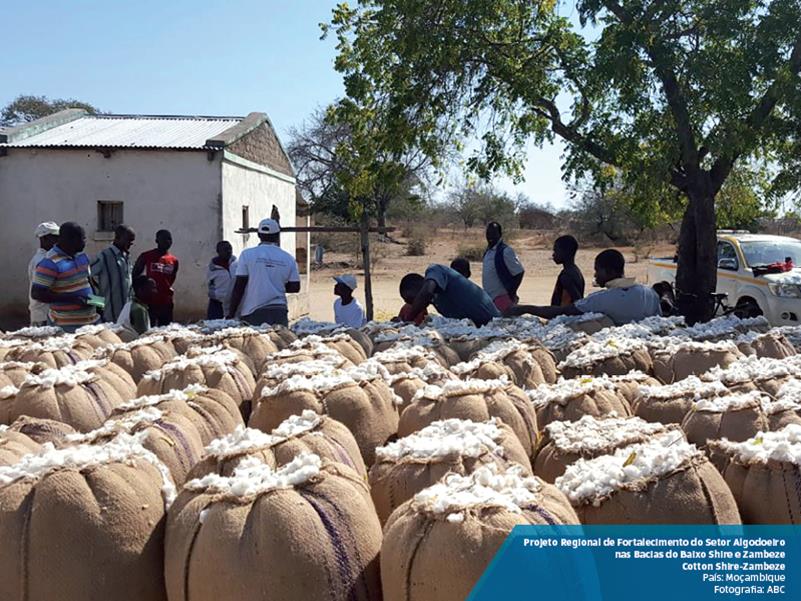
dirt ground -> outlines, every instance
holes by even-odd
[[[397,243],[383,242],[376,245],[378,258],[373,275],[373,293],[376,319],[388,319],[396,315],[402,303],[398,293],[398,284],[403,275],[410,272],[423,273],[428,265],[434,263],[450,264],[460,247],[485,245],[483,229],[443,230],[438,237],[427,240],[426,256],[406,256],[406,240],[399,238]],[[519,293],[522,303],[549,304],[555,279],[560,269],[551,259],[551,235],[521,231],[507,242],[517,253],[527,271]],[[348,273],[356,274],[359,284],[356,296],[364,304],[364,286],[363,271],[355,268],[355,258],[351,255],[336,253],[326,253],[324,266],[311,272],[311,318],[323,321],[333,321],[333,276]],[[594,257],[603,248],[579,248],[577,263],[584,275],[587,285],[586,293],[592,292],[593,265]],[[627,262],[627,276],[646,283],[647,260],[643,258],[635,262],[633,248],[621,247]],[[481,285],[481,261],[471,261],[472,280]],[[673,254],[670,247],[647,249],[650,254]]]

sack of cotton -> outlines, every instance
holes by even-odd
[[[760,390],[771,396],[778,396],[784,385],[796,381],[801,371],[801,361],[798,355],[784,359],[762,358],[755,356],[749,356],[731,364],[726,368],[714,368],[702,376],[702,380],[709,381],[719,380],[733,392],[746,392],[754,390]]]
[[[381,558],[381,573],[385,601],[464,601],[514,527],[518,525],[558,525],[579,523],[576,514],[563,494],[555,487],[538,478],[528,476],[518,465],[501,472],[496,466],[483,466],[467,476],[452,473],[438,483],[422,491],[396,509],[385,524]]]
[[[553,321],[553,325],[562,325],[576,332],[592,335],[606,329],[612,328],[616,325],[608,316],[598,313],[588,313],[583,315],[571,316],[562,316]]]
[[[323,345],[339,353],[355,366],[367,359],[367,355],[363,347],[355,340],[346,333],[339,333],[323,337],[314,335],[299,339],[289,347],[293,349],[315,349],[318,345]]]
[[[100,427],[116,407],[131,399],[133,387],[130,377],[113,364],[106,361],[90,360],[58,369],[46,369],[38,373],[30,374],[12,397],[1,401],[7,412],[9,422],[23,415],[37,418],[50,419],[63,422],[83,433]]]
[[[600,376],[605,375],[613,376],[626,374],[632,371],[640,371],[646,373],[652,373],[653,364],[646,345],[642,340],[627,338],[610,337],[599,340],[593,340],[570,353],[558,367],[564,378],[569,379],[584,375]]]
[[[21,347],[29,346],[30,342],[22,339],[8,339],[0,338],[0,361],[5,362],[10,361],[7,357],[12,350]]]
[[[587,460],[580,459],[568,466],[563,475],[556,479],[555,484],[570,500],[583,524],[740,524],[740,519],[736,504],[731,492],[718,471],[703,453],[676,431],[668,431],[644,442],[620,448],[612,453]]]
[[[514,431],[528,456],[532,456],[538,437],[537,419],[533,407],[524,392],[504,378],[497,380],[457,380],[447,381],[440,386],[432,385],[427,386],[418,392],[411,403],[403,410],[398,426],[398,437],[406,437],[437,421],[451,419],[459,419],[477,422],[484,422],[492,418],[498,418]]]
[[[374,337],[374,353],[379,353],[397,347],[422,346],[435,355],[438,362],[447,367],[460,363],[461,359],[458,353],[446,343],[443,336],[437,331],[430,329],[419,328],[415,326],[405,326],[398,330],[389,330],[383,331]]]
[[[77,341],[84,343],[96,350],[108,346],[122,344],[120,336],[120,332],[122,328],[113,324],[107,324],[88,325],[78,329],[75,333],[75,337]]]
[[[396,373],[390,376],[388,380],[389,385],[402,402],[398,406],[400,414],[411,403],[416,393],[428,384],[442,386],[446,381],[458,379],[456,375],[436,362],[432,361],[426,365],[414,368],[407,372]]]
[[[37,367],[41,369],[44,365],[27,362],[19,362],[12,361],[0,363],[0,389],[9,386],[19,387],[28,375]]]
[[[268,333],[255,328],[245,327],[237,327],[233,328],[223,328],[206,337],[214,345],[219,345],[239,351],[246,359],[254,374],[260,373],[269,355],[278,351],[278,348],[270,337]]]
[[[381,364],[386,368],[389,373],[393,375],[408,372],[417,368],[423,368],[432,363],[436,363],[447,370],[447,363],[441,360],[440,356],[434,353],[427,347],[420,345],[406,345],[400,344],[381,352],[374,353],[372,360]]]
[[[751,524],[801,524],[801,489],[799,485],[799,474],[801,470],[801,425],[791,424],[776,432],[762,432],[743,442],[717,441],[710,444],[714,453],[723,455],[725,459],[721,471],[738,504],[744,523]]]
[[[624,375],[610,376],[609,378],[620,396],[624,399],[633,407],[634,403],[640,398],[640,386],[658,386],[662,384],[659,381],[649,375],[639,371],[634,371]]]
[[[770,430],[770,421],[766,410],[773,402],[761,392],[751,392],[749,393],[736,393],[725,396],[700,399],[693,403],[690,410],[680,424],[689,442],[703,448],[712,440],[724,438],[739,442],[750,438],[760,431]],[[774,403],[774,408],[779,408]]]
[[[192,348],[189,353],[175,358],[157,370],[149,372],[139,381],[137,391],[140,396],[164,394],[172,390],[183,390],[193,383],[222,391],[235,400],[238,406],[242,407],[243,403],[252,399],[255,383],[252,372],[233,350],[216,346],[207,348]]]
[[[40,342],[52,338],[64,336],[65,332],[62,328],[55,326],[31,326],[12,331],[6,332],[2,337],[6,339],[12,340],[16,339],[23,340],[30,342]]]
[[[37,342],[12,347],[5,356],[5,361],[30,362],[42,363],[48,367],[55,369],[71,365],[90,358],[94,352],[93,348],[85,342],[78,341],[73,334],[47,339]]]
[[[299,601],[322,599],[333,601],[378,601],[382,600],[379,564],[382,531],[364,479],[342,464],[324,461],[314,454],[301,454],[287,465],[274,469],[254,457],[243,459],[230,476],[211,474],[188,482],[170,509],[167,522],[164,571],[169,599],[201,601],[261,601],[268,599]]]
[[[133,436],[122,435],[102,445],[77,445],[55,449],[48,443],[37,453],[26,455],[13,465],[0,467],[0,537],[4,549],[0,556],[0,598],[6,601],[102,601],[166,601],[163,572],[163,543],[166,508],[174,497],[175,489],[167,468]]]
[[[436,422],[409,436],[400,439],[376,450],[376,461],[369,471],[370,489],[380,521],[384,523],[395,509],[421,491],[436,483],[449,473],[468,475],[483,465],[496,465],[504,471],[513,464],[521,465],[525,475],[531,475],[530,463],[526,453],[513,431],[499,420],[493,419],[483,422],[475,422],[457,419],[449,419]]]
[[[753,355],[763,358],[783,359],[797,354],[795,348],[786,337],[779,332],[775,331],[771,331],[766,333],[752,332],[739,336],[735,341],[740,351],[746,355]]]
[[[616,387],[608,377],[583,376],[569,380],[561,380],[554,385],[545,384],[533,389],[529,389],[527,393],[536,413],[538,426],[542,428],[553,421],[575,421],[587,414],[596,417],[609,416],[626,417],[632,414],[629,404],[618,392]]]
[[[307,377],[297,375],[285,380],[273,388],[265,388],[256,402],[248,424],[252,428],[270,432],[288,418],[309,409],[320,415],[327,415],[345,425],[355,437],[365,464],[371,465],[374,459],[375,448],[384,444],[397,433],[398,417],[395,396],[377,374],[372,380],[370,374],[332,370],[328,373]]]
[[[127,343],[107,346],[95,352],[95,358],[107,358],[130,374],[137,383],[147,372],[159,369],[178,355],[172,344],[162,336],[147,336]]]
[[[226,392],[198,384],[192,384],[183,389],[175,389],[163,394],[138,397],[115,408],[109,419],[123,419],[128,415],[149,408],[155,408],[165,413],[177,413],[182,415],[192,423],[199,434],[203,447],[213,440],[231,433],[244,422],[236,402]]]
[[[301,348],[292,346],[272,354],[267,357],[264,363],[264,371],[277,365],[303,363],[314,361],[324,361],[341,365],[352,365],[352,362],[343,356],[340,352],[325,345],[319,343]]]
[[[205,448],[203,460],[196,465],[192,472],[192,479],[211,473],[229,477],[244,457],[255,457],[271,467],[286,465],[303,452],[318,455],[322,459],[344,464],[366,479],[367,470],[355,439],[351,433],[344,425],[329,417],[307,410],[301,414],[290,416],[268,434],[256,429],[240,426],[231,434],[213,441]]]
[[[14,420],[8,427],[8,431],[18,432],[26,436],[39,444],[52,443],[57,447],[62,445],[68,435],[76,433],[76,430],[67,424],[55,420],[35,418],[23,415]]]
[[[330,373],[332,371],[352,365],[338,353],[329,355],[323,354],[318,358],[300,362],[277,363],[270,361],[265,367],[257,379],[254,391],[254,399],[258,399],[265,388],[273,388],[285,380],[295,376],[311,377],[317,375]]]
[[[692,375],[701,375],[715,367],[726,367],[744,357],[732,341],[706,342],[672,339],[665,339],[665,345],[653,346],[651,352],[653,357],[655,377],[664,383],[669,384],[682,380]]]
[[[552,483],[565,472],[566,468],[580,459],[590,459],[603,455],[607,455],[622,447],[647,441],[656,435],[671,431],[682,433],[678,426],[674,425],[667,426],[659,423],[650,423],[635,417],[596,417],[587,415],[575,421],[556,421],[545,426],[542,440],[533,465],[534,473],[545,481]]]
[[[25,455],[37,452],[41,448],[40,444],[28,436],[20,432],[11,429],[6,425],[0,425],[0,466],[12,465],[16,463]]]
[[[154,336],[161,337],[172,345],[178,355],[182,355],[187,353],[191,347],[200,346],[204,346],[209,343],[207,336],[202,333],[198,327],[189,327],[176,323],[167,326],[152,328],[148,331],[148,336]]]
[[[668,385],[640,386],[639,391],[639,396],[632,406],[633,414],[649,422],[673,423],[680,424],[692,408],[694,402],[702,399],[729,395],[729,391],[724,384],[718,381],[705,382],[694,376],[691,376],[673,384]]]
[[[451,367],[451,371],[464,379],[497,379],[504,376],[517,385],[528,388],[535,387],[545,383],[545,378],[538,362],[534,360],[526,345],[513,339],[494,342],[474,355],[470,361],[460,363]]]

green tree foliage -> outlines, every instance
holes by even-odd
[[[518,200],[488,185],[465,183],[450,193],[448,201],[452,212],[459,217],[466,229],[476,226],[482,227],[491,221],[497,221],[507,230],[519,227],[518,209],[520,204]]]
[[[44,96],[20,95],[1,110],[0,115],[0,126],[13,126],[29,122],[69,108],[76,108],[85,110],[90,114],[97,114],[101,112],[90,104],[73,99],[49,99]]]
[[[382,96],[393,119],[385,124],[395,144],[411,144],[435,154],[445,141],[479,135],[482,149],[470,158],[470,166],[483,178],[501,170],[518,177],[526,142],[541,144],[558,136],[566,142],[565,175],[572,178],[590,177],[599,190],[622,183],[644,217],[683,204],[677,284],[682,290],[702,297],[716,288],[715,198],[738,162],[764,158],[781,167],[783,187],[793,186],[792,167],[798,165],[801,50],[801,2],[797,0],[695,0],[580,0],[566,7],[551,0],[361,0],[355,8],[342,3],[335,9],[331,26],[339,38],[337,68],[344,74],[347,93],[357,104],[366,94]],[[562,15],[576,11],[580,24]]]

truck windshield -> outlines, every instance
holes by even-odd
[[[786,258],[790,257],[795,266],[801,266],[801,241],[745,241],[740,243],[746,262],[749,267],[761,266],[785,262]]]

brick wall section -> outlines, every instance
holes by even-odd
[[[241,157],[268,167],[283,174],[294,177],[291,166],[281,148],[275,133],[267,123],[264,123],[257,128],[227,147],[229,151]]]

